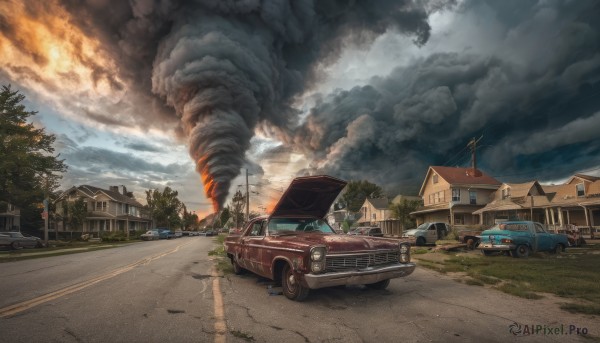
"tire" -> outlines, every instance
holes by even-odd
[[[483,255],[487,256],[491,256],[493,253],[493,251],[485,250],[481,250]]]
[[[236,258],[232,256],[231,258],[231,262],[233,267],[234,274],[237,275],[243,274],[245,270],[239,265],[235,259]]]
[[[13,250],[17,250],[22,248],[22,247],[20,243],[15,241],[16,242],[12,242],[11,245],[10,245]]]
[[[390,279],[386,279],[388,280],[383,280],[375,283],[369,284],[364,285],[369,288],[378,290],[382,290],[386,289],[389,285],[390,283]]]
[[[529,256],[530,250],[528,246],[523,244],[518,246],[517,247],[515,250],[511,251],[511,255],[516,258],[526,258]]]
[[[424,246],[426,243],[425,239],[422,237],[418,237],[416,241],[416,246]]]
[[[565,247],[560,243],[556,245],[555,248],[550,251],[551,254],[559,254],[565,251]]]
[[[281,281],[283,292],[286,297],[291,300],[298,301],[302,301],[307,297],[309,292],[309,288],[304,287],[299,283],[295,280],[295,276],[291,267],[287,263],[283,269],[282,274]]]

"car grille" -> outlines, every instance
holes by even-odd
[[[326,272],[334,272],[352,270],[357,270],[375,266],[393,263],[398,263],[399,257],[399,251],[395,251],[393,252],[389,252],[354,255],[334,256],[328,255],[326,258]]]

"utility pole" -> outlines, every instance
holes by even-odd
[[[249,219],[249,191],[248,174],[248,170],[246,167],[246,221],[250,220]]]
[[[48,245],[48,241],[49,237],[48,238],[49,220],[49,193],[48,176],[46,173],[45,191],[43,203],[44,205],[44,210],[43,214],[44,220],[44,242],[46,246]]]
[[[471,176],[480,176],[480,172],[479,174],[477,169],[476,150],[477,144],[483,137],[483,135],[477,139],[473,138],[466,146],[471,148],[472,156],[472,171],[473,175]]]

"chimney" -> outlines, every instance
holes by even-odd
[[[128,193],[126,187],[127,186],[121,185],[122,187],[122,194],[126,196],[128,195]]]

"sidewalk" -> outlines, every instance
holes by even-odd
[[[0,250],[0,263],[40,257],[54,256],[84,252],[116,247],[134,243],[135,242],[127,242],[129,243],[113,244],[92,244],[83,246],[79,245],[71,246],[54,247],[44,248],[23,249],[17,250]]]

